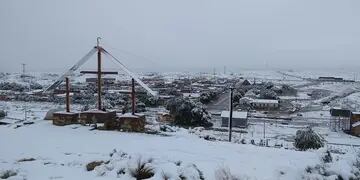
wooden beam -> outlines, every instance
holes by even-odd
[[[108,71],[104,71],[100,73],[103,75],[109,74],[116,75],[118,74],[118,72]],[[85,74],[98,74],[98,71],[80,71],[80,73]]]

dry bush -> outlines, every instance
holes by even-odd
[[[86,170],[88,171],[92,171],[98,166],[102,165],[104,162],[105,161],[95,161],[88,163],[86,166]]]
[[[228,167],[222,167],[218,169],[215,172],[215,180],[239,180],[241,179],[233,175]]]
[[[10,177],[18,175],[17,174],[17,172],[11,170],[7,170],[3,172],[0,172],[0,179],[8,179]]]
[[[154,169],[150,166],[149,165],[149,164],[152,160],[145,162],[141,161],[141,158],[138,159],[138,160],[135,168],[129,168],[130,175],[138,180],[147,179],[153,177],[155,173],[154,174]]]

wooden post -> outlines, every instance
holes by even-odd
[[[102,110],[102,106],[101,93],[101,89],[102,91],[101,86],[102,84],[101,79],[102,81],[101,77],[102,73],[101,72],[101,52],[102,48],[99,45],[99,39],[101,38],[97,38],[97,43],[98,55],[97,53],[98,61],[98,65],[97,80],[98,100],[98,110]]]
[[[131,93],[132,107],[132,114],[135,115],[135,82],[133,77],[132,79],[132,88]]]
[[[231,142],[232,136],[232,122],[233,116],[232,118],[233,114],[233,89],[235,88],[231,87],[230,88],[230,106],[229,111],[230,109],[229,114],[229,142]]]
[[[70,91],[69,78],[67,77],[65,78],[66,82],[66,112],[70,112]]]

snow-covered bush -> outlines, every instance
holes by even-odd
[[[103,161],[95,161],[88,163],[86,166],[86,170],[88,171],[92,171],[97,167],[103,164],[105,162]]]
[[[240,180],[239,178],[232,174],[229,168],[227,167],[222,167],[215,170],[215,180]]]
[[[282,91],[278,93],[281,95],[295,95],[297,94],[297,90],[294,88],[288,85],[284,84],[283,86],[282,84],[280,91]]]
[[[138,180],[147,179],[148,179],[154,176],[155,172],[153,168],[153,167],[150,166],[150,161],[142,161],[141,158],[139,158],[135,167],[130,167],[129,169],[130,175]]]
[[[333,159],[329,150],[327,150],[324,154],[323,158],[322,156],[322,161],[325,163],[331,163]]]
[[[0,179],[7,179],[13,176],[17,176],[18,173],[16,171],[12,170],[6,170],[4,171],[0,171]]]
[[[41,89],[44,87],[40,84],[35,82],[32,82],[30,85],[30,89]]]
[[[325,164],[319,164],[311,168],[310,166],[305,169],[305,173],[302,177],[302,179],[311,180],[324,180],[328,179],[335,180],[343,180],[344,178],[340,175],[328,169],[328,165],[327,167]]]
[[[155,107],[159,105],[159,103],[158,99],[154,97],[149,95],[150,94],[143,93],[139,93],[135,96],[137,97],[137,101],[138,101],[145,104],[148,107]]]
[[[245,94],[245,92],[240,89],[241,90],[235,90],[233,96],[233,100],[235,103],[235,104],[239,103],[239,101]]]
[[[192,179],[201,180],[205,180],[205,178],[202,171],[198,169],[198,167],[194,164],[190,164],[184,167],[179,170],[180,173],[179,178],[182,180]]]
[[[0,110],[0,118],[4,118],[6,116],[6,112],[4,110]]]
[[[322,137],[315,132],[310,128],[306,128],[306,129],[297,131],[296,134],[294,145],[296,148],[302,151],[305,151],[309,149],[318,149],[324,146],[324,141]]]
[[[276,92],[270,89],[262,89],[260,92],[260,98],[263,99],[278,99],[278,97],[276,93]]]
[[[214,100],[218,97],[218,94],[215,92],[211,91],[209,92],[205,92],[200,95],[200,102],[204,104],[207,104]]]
[[[210,115],[202,105],[201,103],[194,103],[194,102],[187,99],[177,98],[179,99],[174,99],[169,101],[166,108],[169,110],[171,115],[175,118],[174,123],[176,125],[188,127],[199,126],[209,127],[212,126],[212,123],[208,121],[212,118],[211,117]]]
[[[90,91],[84,91],[86,92],[76,93],[72,96],[72,103],[79,104],[84,104],[82,105],[90,104],[94,104],[96,101],[96,99],[94,95],[94,92]]]
[[[0,90],[6,90],[17,91],[21,92],[25,90],[25,86],[22,85],[14,82],[10,83],[11,82],[4,82],[0,83]]]
[[[360,180],[360,154],[358,154],[356,158],[355,159],[355,160],[352,165],[353,165],[353,168],[351,172],[354,175],[348,179],[353,180]]]

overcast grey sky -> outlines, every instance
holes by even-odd
[[[33,71],[62,71],[73,64],[95,45],[97,36],[102,36],[104,47],[123,60],[126,65],[134,69],[144,68],[149,71],[167,68],[180,70],[192,68],[211,69],[215,67],[221,69],[224,65],[230,68],[313,68],[360,67],[360,0],[196,0],[88,0],[0,0],[0,7],[0,71],[19,71],[22,63],[26,63],[29,69]]]

